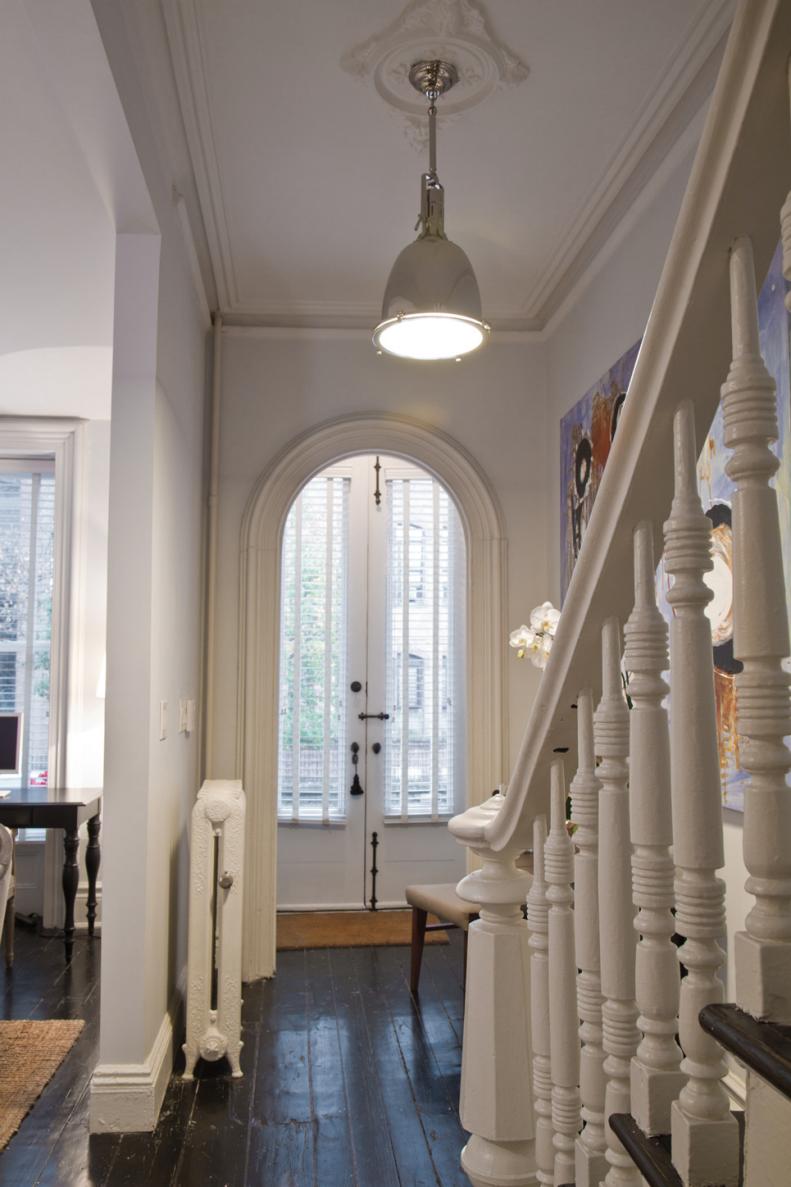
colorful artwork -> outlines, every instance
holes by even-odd
[[[560,429],[561,457],[561,606],[564,600],[597,493],[639,349],[639,341],[626,352],[562,419]]]
[[[745,775],[740,768],[736,718],[735,677],[741,666],[733,654],[732,623],[732,558],[731,503],[733,484],[724,471],[730,453],[724,446],[722,412],[719,408],[698,460],[700,498],[712,524],[712,551],[714,566],[706,580],[715,595],[707,610],[712,624],[713,655],[723,806],[743,812]],[[620,405],[636,360],[639,342],[561,420],[561,591],[565,596],[609,451]],[[782,277],[782,253],[778,247],[758,299],[761,352],[777,387],[778,439],[774,447],[781,464],[775,479],[785,573],[791,573],[791,351],[789,347],[789,314],[784,303],[788,286]],[[658,602],[668,621],[672,618],[667,596],[669,580],[661,563],[657,575]]]
[[[732,560],[731,505],[733,485],[724,470],[730,454],[724,444],[722,411],[719,407],[698,461],[699,489],[704,508],[712,523],[712,552],[714,567],[705,579],[715,595],[708,608],[712,631],[715,688],[723,805],[732,810],[743,811],[745,774],[740,768],[736,716],[735,675],[742,667],[733,654],[732,623]],[[781,539],[785,573],[791,572],[791,365],[789,347],[789,317],[784,300],[787,287],[782,275],[782,254],[779,246],[759,296],[759,324],[761,348],[766,365],[777,386],[778,439],[774,447],[780,461],[775,483],[777,489]],[[669,580],[661,564],[658,573],[659,606],[669,621],[671,612],[666,598]]]

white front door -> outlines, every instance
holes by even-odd
[[[411,882],[457,881],[464,873],[464,852],[448,834],[446,820],[466,807],[464,695],[466,561],[463,534],[456,508],[445,490],[424,471],[395,459],[364,457],[333,466],[308,482],[288,515],[282,551],[278,795],[278,904],[281,909],[360,907],[376,899],[379,907],[404,903],[404,888]]]

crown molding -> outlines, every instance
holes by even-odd
[[[224,307],[238,305],[239,296],[220,170],[216,149],[205,63],[205,52],[200,21],[195,0],[161,0],[174,74],[197,192],[207,238],[211,263],[219,304]]]
[[[535,335],[556,322],[559,311],[568,309],[635,202],[649,189],[662,164],[710,97],[733,10],[733,0],[709,0],[660,80],[639,111],[632,128],[619,147],[602,177],[587,197],[539,279],[520,307],[485,310],[494,330]],[[239,293],[214,134],[198,0],[161,0],[175,77],[218,298],[224,321],[229,325],[317,329],[368,329],[378,320],[379,310],[367,302],[293,300],[285,302],[244,300]]]
[[[381,307],[368,302],[316,301],[293,301],[287,303],[269,302],[225,308],[221,311],[224,325],[281,328],[343,330],[358,330],[370,333],[381,317]],[[512,311],[486,308],[486,319],[495,332],[522,333],[540,331],[543,327],[537,320],[513,315]]]
[[[560,247],[551,258],[521,311],[525,317],[545,326],[603,249],[624,216],[654,175],[673,146],[711,95],[733,13],[733,0],[709,0],[690,33],[638,113],[632,128],[619,147],[602,177],[582,203],[578,215],[564,236]]]

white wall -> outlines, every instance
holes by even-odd
[[[328,420],[354,414],[392,414],[416,419],[453,437],[471,454],[492,484],[504,516],[508,541],[508,621],[517,626],[549,594],[546,570],[548,506],[544,414],[546,391],[541,343],[495,339],[484,351],[459,363],[421,365],[376,355],[367,333],[226,330],[223,338],[219,576],[217,614],[217,666],[214,776],[227,777],[235,771],[236,695],[240,525],[243,512],[257,479],[294,437]],[[510,690],[510,751],[514,755],[539,673],[510,656],[507,666]]]
[[[96,1],[93,9],[151,203],[153,217],[117,221],[111,465],[107,697],[107,755],[105,773],[104,908],[100,1064],[94,1077],[91,1124],[94,1129],[152,1128],[170,1068],[171,1026],[186,962],[187,880],[187,829],[198,780],[197,736],[178,733],[178,698],[197,699],[200,669],[206,352],[205,323],[173,197],[167,161],[160,156],[145,91],[130,48],[123,12],[115,4]],[[166,738],[160,739],[160,702],[168,704]],[[134,1077],[141,1064],[148,1069],[149,1081],[141,1086]]]

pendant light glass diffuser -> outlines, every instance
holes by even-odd
[[[444,190],[438,179],[436,165],[436,101],[457,79],[456,67],[441,61],[417,62],[410,70],[410,81],[429,100],[429,169],[421,177],[421,209],[416,229],[420,230],[419,237],[399,254],[388,279],[383,302],[382,319],[372,335],[377,350],[401,357],[420,360],[458,359],[482,346],[488,338],[491,329],[482,319],[479,289],[470,261],[464,251],[446,237],[444,229]]]

